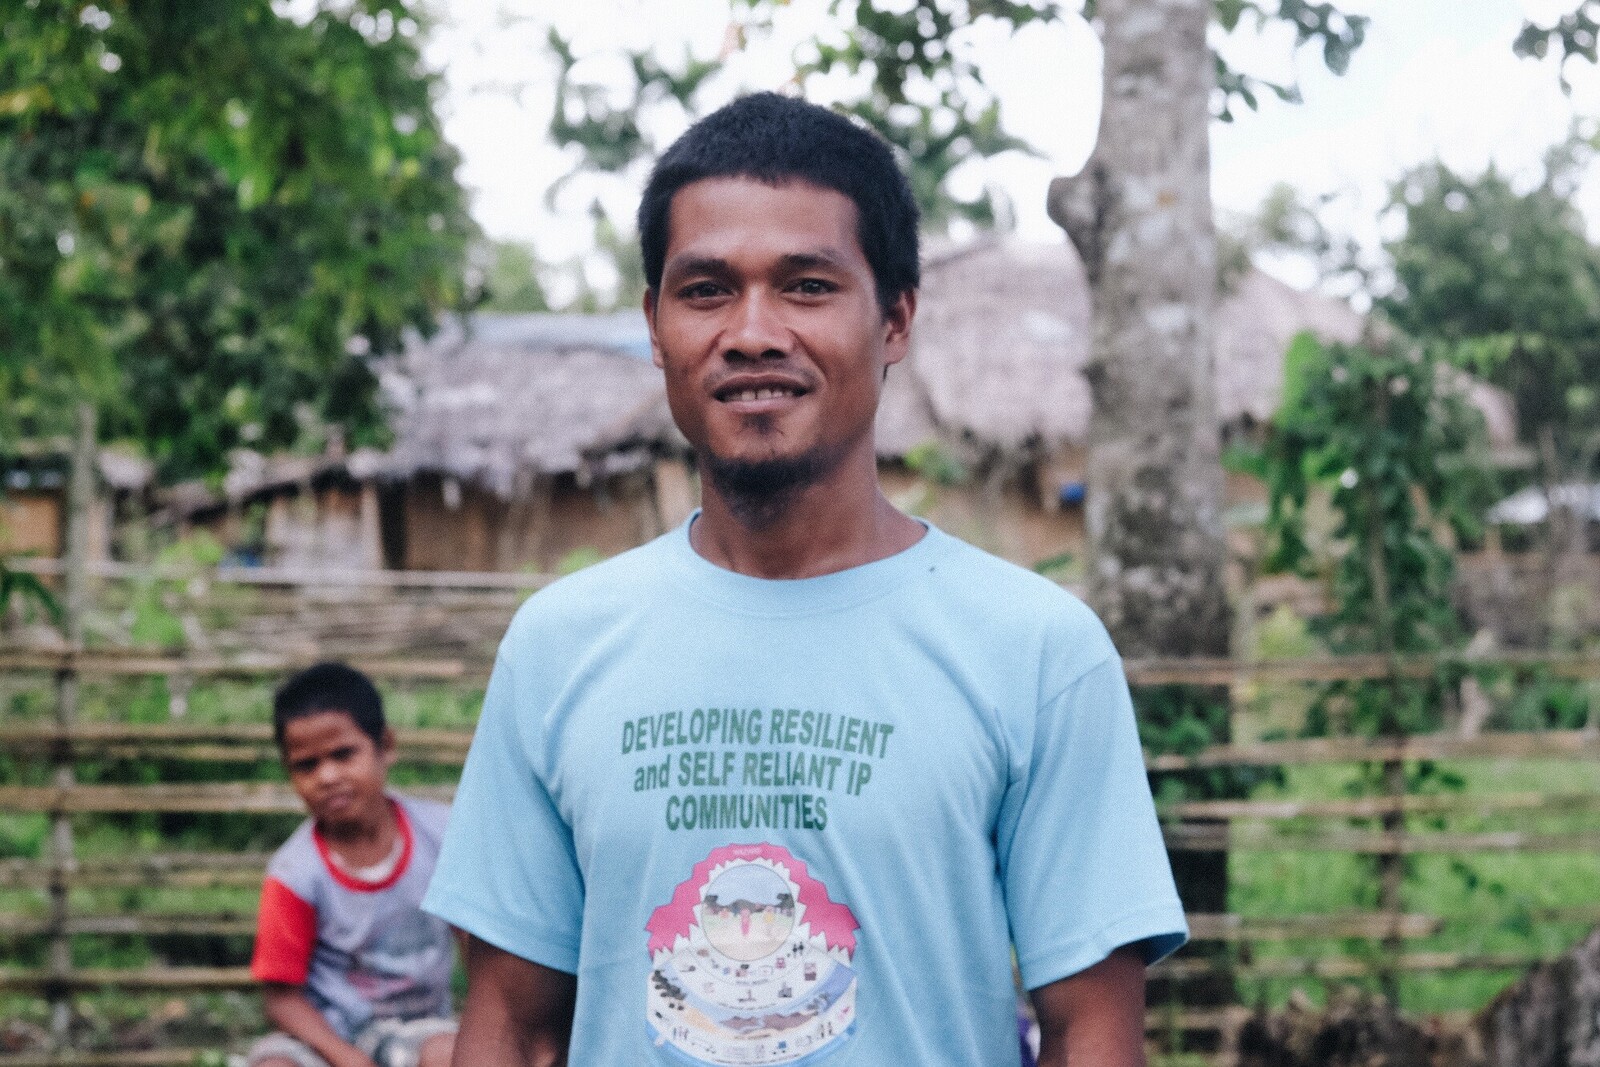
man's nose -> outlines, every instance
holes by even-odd
[[[787,354],[789,333],[783,322],[781,311],[775,296],[753,288],[746,292],[734,309],[735,319],[725,340],[725,354],[730,358],[760,359],[765,358],[781,358]]]

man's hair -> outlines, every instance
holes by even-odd
[[[769,92],[743,96],[696,123],[666,150],[653,169],[640,203],[637,220],[646,282],[651,290],[659,290],[669,236],[670,205],[675,194],[690,183],[711,178],[749,178],[775,187],[798,180],[843,194],[855,204],[857,211],[857,240],[873,273],[879,305],[886,313],[901,294],[920,285],[918,210],[905,174],[899,168],[887,143],[874,133],[825,108]]]
[[[281,752],[287,723],[295,719],[324,712],[346,713],[359,729],[381,748],[386,723],[381,696],[373,683],[365,674],[343,663],[325,662],[308,668],[290,677],[275,693],[273,705],[273,727],[275,740]]]

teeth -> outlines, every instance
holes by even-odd
[[[741,390],[732,394],[731,399],[737,402],[763,400],[784,397],[793,395],[792,391],[784,388],[762,387],[763,388],[747,389]]]

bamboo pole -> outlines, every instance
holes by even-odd
[[[1452,732],[1411,735],[1400,739],[1340,738],[1219,745],[1188,755],[1163,754],[1146,757],[1149,771],[1194,770],[1230,766],[1284,766],[1415,760],[1489,759],[1588,759],[1600,757],[1600,733],[1584,729],[1488,733],[1465,737]],[[11,751],[46,751],[63,744],[87,756],[102,757],[113,753],[147,755],[158,751],[187,756],[183,749],[189,746],[217,746],[210,755],[227,762],[245,758],[276,760],[269,727],[262,725],[223,725],[84,723],[65,728],[58,725],[0,726],[0,745]],[[456,729],[409,729],[396,732],[402,757],[444,765],[459,763],[471,742],[471,731]],[[1408,797],[1400,802],[1373,796],[1353,803],[1348,816],[1359,817],[1356,806],[1372,805],[1365,814],[1373,818],[1399,804],[1407,811],[1442,810],[1429,805],[1442,805],[1453,810],[1458,801],[1444,797]],[[1224,806],[1249,802],[1285,810],[1292,805],[1303,805],[1305,814],[1317,814],[1313,806],[1347,802],[1277,801],[1198,801],[1189,803]],[[1462,796],[1460,806],[1473,809],[1483,798]],[[222,751],[237,746],[239,753]]]
[[[1249,683],[1303,683],[1372,680],[1393,677],[1412,679],[1435,677],[1442,670],[1537,670],[1557,679],[1600,681],[1600,658],[1594,655],[1512,651],[1492,654],[1401,656],[1391,662],[1372,655],[1265,661],[1196,658],[1176,660],[1130,660],[1124,665],[1131,685],[1241,685]],[[226,677],[247,680],[276,676],[312,664],[310,658],[271,654],[187,656],[170,656],[135,650],[107,650],[85,653],[57,650],[0,650],[0,672],[60,670],[70,658],[82,675],[130,676],[184,673],[200,678]],[[392,656],[352,657],[351,663],[376,678],[484,682],[491,664],[478,658],[400,658]],[[21,559],[7,563],[19,570],[35,569]]]
[[[1600,850],[1600,831],[1585,831],[1541,833],[1519,831],[1392,833],[1379,830],[1322,830],[1292,833],[1278,831],[1275,827],[1246,824],[1234,827],[1231,837],[1214,833],[1211,828],[1169,823],[1164,829],[1167,847],[1174,851],[1224,851],[1231,847],[1243,851],[1326,852],[1379,856],[1489,852],[1586,852]]]
[[[93,406],[83,401],[76,408],[76,430],[71,457],[66,516],[63,627],[67,650],[76,653],[83,648],[89,554],[90,523],[96,480],[96,414]],[[50,807],[50,857],[52,874],[48,890],[50,931],[49,970],[54,983],[49,987],[51,1043],[56,1050],[70,1049],[71,998],[69,981],[72,969],[70,930],[70,874],[74,860],[73,829],[69,805],[59,803]],[[59,730],[70,731],[75,723],[80,698],[78,674],[69,661],[56,675],[55,723]],[[70,797],[76,780],[70,752],[60,749],[53,753],[55,791],[60,798]]]

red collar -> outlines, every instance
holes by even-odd
[[[395,815],[398,830],[402,840],[401,854],[393,869],[385,879],[375,882],[364,881],[353,877],[334,862],[329,846],[314,824],[312,829],[313,839],[326,868],[338,884],[347,889],[358,892],[377,892],[391,887],[403,876],[409,865],[413,849],[413,836],[409,821],[403,807],[391,797],[386,797]]]

